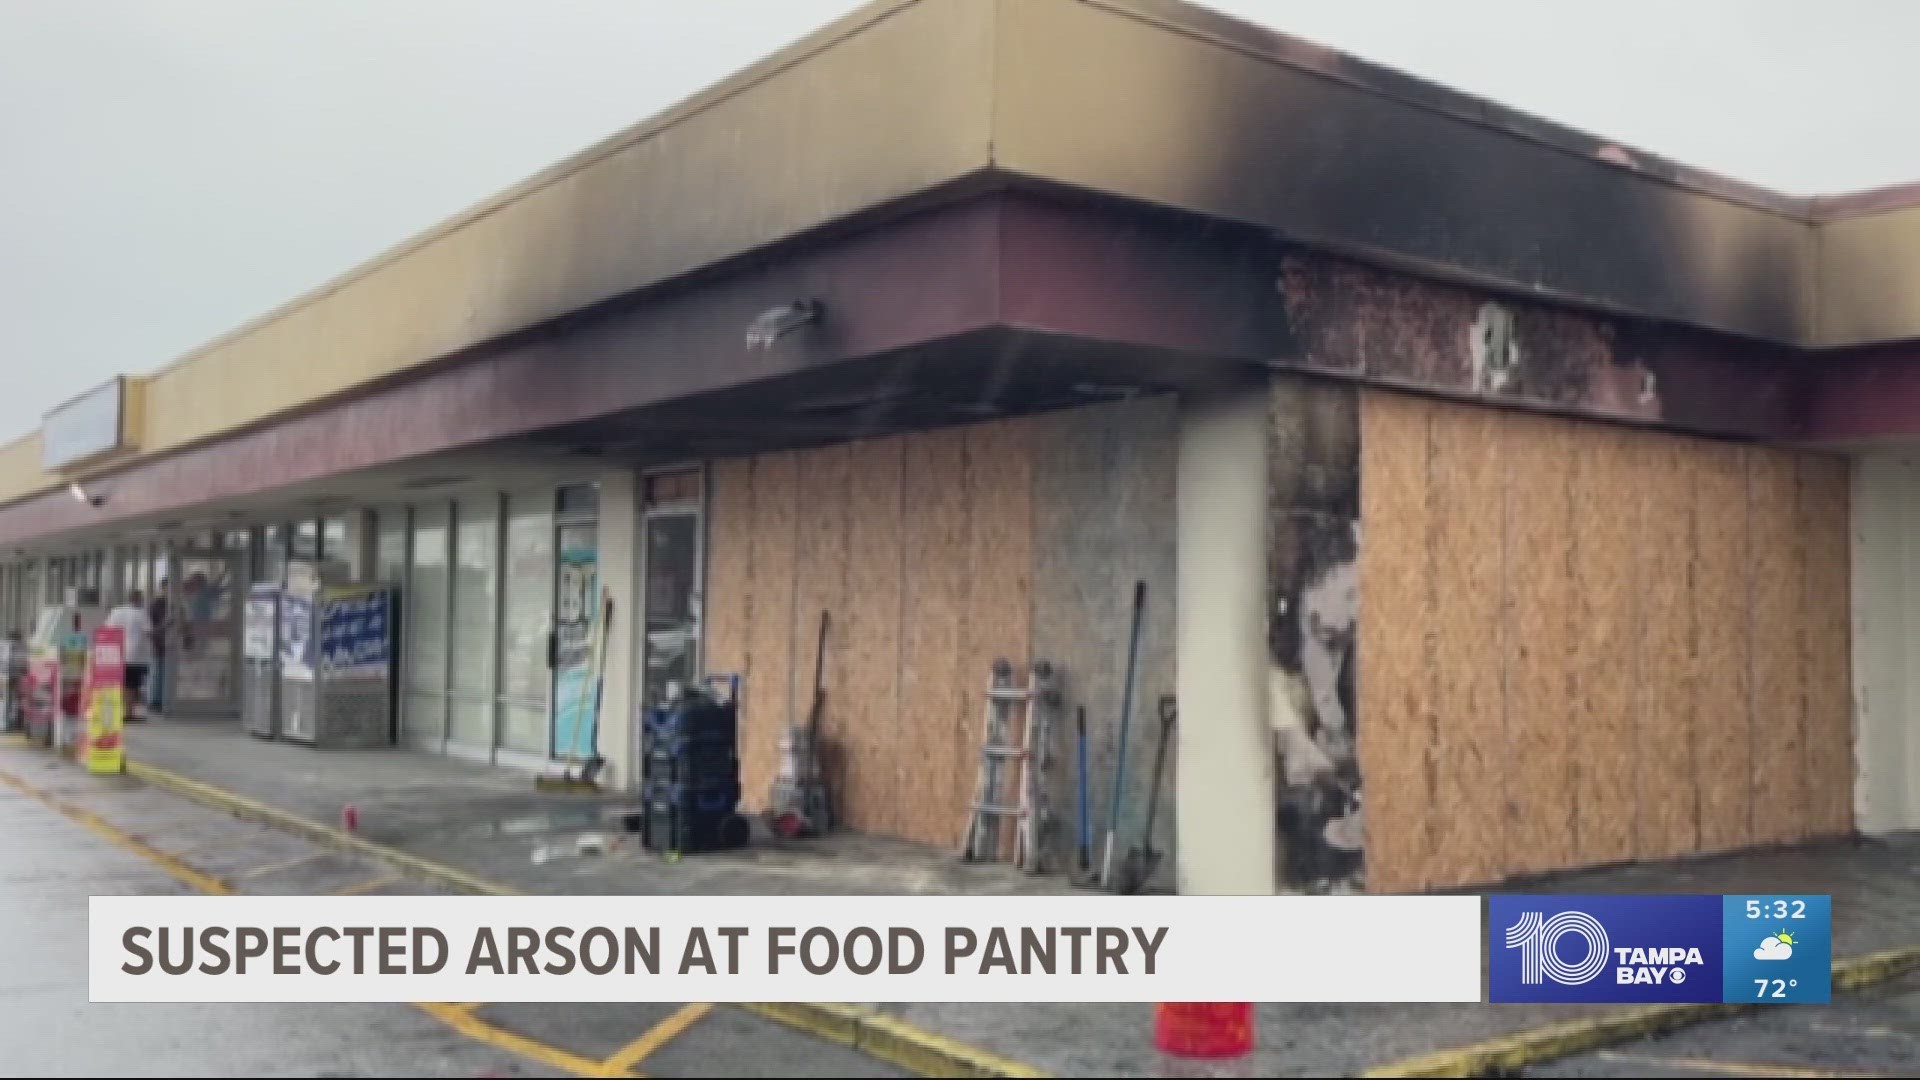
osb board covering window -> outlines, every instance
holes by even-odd
[[[1827,457],[1364,391],[1361,418],[1362,515],[1369,536],[1361,551],[1359,756],[1368,791],[1368,887],[1385,892],[1481,883],[1518,873],[1736,848],[1846,832],[1851,826],[1846,463]]]
[[[957,846],[977,773],[987,678],[992,659],[1004,655],[1023,665],[1028,657],[1032,604],[1032,426],[1028,420],[1011,420],[715,463],[710,501],[709,669],[744,675],[740,744],[744,806],[763,808],[778,765],[778,741],[788,722],[804,722],[811,703],[821,611],[831,613],[824,665],[823,757],[839,823],[854,830]]]

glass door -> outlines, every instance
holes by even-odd
[[[506,515],[499,668],[499,718],[496,747],[500,759],[520,758],[537,764],[548,759],[550,744],[549,702],[552,674],[549,667],[549,646],[554,627],[556,533],[551,490],[510,495]]]
[[[170,661],[168,711],[186,715],[238,715],[239,610],[235,595],[240,568],[233,554],[195,554],[184,555],[179,561],[179,580],[173,584],[178,622],[173,639],[179,650],[177,663]]]
[[[644,607],[645,629],[641,644],[643,706],[652,707],[672,699],[676,688],[690,686],[698,676],[701,627],[701,535],[699,510],[692,508],[649,510],[644,517]]]
[[[595,703],[594,656],[601,605],[598,572],[597,523],[588,522],[562,523],[557,530],[558,565],[554,606],[553,683],[554,710],[552,756],[559,759],[586,758],[592,754],[594,734],[589,727]]]

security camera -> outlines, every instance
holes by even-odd
[[[824,306],[816,299],[804,299],[767,310],[755,318],[746,328],[746,348],[769,348],[780,337],[806,324],[818,321],[824,317]]]
[[[76,481],[68,484],[68,492],[77,501],[87,506],[100,507],[105,501],[105,496],[100,494],[90,494]]]

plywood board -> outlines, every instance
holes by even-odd
[[[1634,433],[1639,449],[1633,461],[1644,505],[1637,562],[1628,579],[1637,586],[1642,599],[1633,643],[1638,649],[1637,757],[1632,770],[1637,782],[1636,859],[1661,859],[1695,851],[1699,846],[1700,769],[1696,759],[1694,669],[1696,661],[1692,588],[1698,565],[1695,537],[1693,477],[1702,443],[1663,435]]]
[[[856,762],[848,755],[846,702],[838,691],[845,672],[845,626],[834,627],[830,621],[845,620],[850,522],[849,487],[850,445],[842,444],[798,453],[796,597],[792,630],[796,668],[794,712],[803,721],[813,707],[816,666],[824,689],[819,741],[822,770],[834,799],[842,802],[874,770],[870,762]],[[830,620],[824,654],[820,655],[820,625],[823,612]]]
[[[1638,744],[1636,691],[1641,679],[1640,645],[1643,634],[1639,606],[1645,583],[1637,578],[1649,454],[1640,433],[1596,425],[1562,422],[1572,453],[1572,529],[1569,535],[1574,606],[1567,644],[1573,693],[1562,732],[1573,771],[1574,861],[1582,865],[1625,861],[1634,855]]]
[[[931,843],[957,845],[966,817],[974,774],[961,777],[952,759],[954,751],[972,731],[977,748],[984,718],[967,715],[968,685],[987,686],[988,672],[962,670],[968,634],[969,556],[972,541],[965,478],[965,436],[958,428],[908,435],[905,456],[905,577],[902,744],[896,770],[900,790],[912,796],[902,805],[901,836]]]
[[[764,809],[778,763],[778,742],[792,718],[794,663],[793,623],[795,602],[798,483],[798,458],[792,451],[758,456],[753,467],[754,526],[752,535],[753,595],[749,641],[752,666],[745,683],[739,742],[743,803],[751,809]]]
[[[900,672],[903,646],[902,601],[904,558],[902,527],[904,439],[893,437],[852,444],[847,466],[849,520],[845,611],[837,617],[836,636],[846,647],[833,690],[849,784],[836,795],[840,817],[852,829],[897,836],[904,825],[904,808],[915,796],[900,785],[899,756],[907,751],[902,733]]]
[[[1696,557],[1693,595],[1695,672],[1694,705],[1701,850],[1735,849],[1751,843],[1753,714],[1751,588],[1749,527],[1750,499],[1745,447],[1703,443],[1696,448],[1693,464]]]
[[[1807,567],[1803,654],[1807,657],[1807,748],[1809,791],[1808,833],[1820,836],[1841,835],[1851,830],[1854,782],[1850,660],[1849,471],[1847,459],[1808,454],[1800,458],[1800,530],[1806,541]]]
[[[1808,812],[1807,760],[1804,726],[1806,707],[1801,625],[1805,609],[1805,548],[1797,511],[1798,472],[1795,456],[1785,451],[1757,448],[1749,452],[1752,555],[1754,711],[1752,770],[1755,843],[1787,842],[1804,836]]]
[[[752,459],[736,458],[712,463],[712,491],[708,509],[706,575],[703,602],[703,665],[707,673],[746,674],[749,665],[748,648],[750,617],[751,565],[753,525]]]
[[[1502,426],[1502,454],[1506,467],[1507,622],[1505,644],[1509,693],[1508,870],[1526,872],[1571,865],[1575,856],[1575,775],[1566,719],[1574,711],[1569,640],[1575,600],[1569,554],[1572,547],[1573,436],[1568,422],[1516,413]]]
[[[1014,666],[1017,680],[1026,681],[1031,649],[1033,542],[1033,422],[1016,418],[964,428],[965,485],[969,512],[966,648],[959,666],[964,675],[987,671],[996,659],[1004,657]],[[963,724],[945,758],[960,788],[970,793],[977,769],[980,733]],[[985,706],[982,688],[963,677],[963,715],[982,714]],[[1054,724],[1047,759],[1057,769],[1070,731],[1063,722]],[[1002,858],[1014,855],[1014,827],[999,828]],[[1015,723],[1008,738],[1024,739],[1024,725]],[[1015,768],[1016,783],[1026,782]]]
[[[1052,412],[1033,418],[1033,653],[1056,664],[1070,717],[1079,706],[1087,710],[1089,790],[1095,840],[1104,833],[1112,790],[1132,584],[1145,580],[1149,591],[1137,672],[1136,700],[1149,704],[1173,690],[1174,544],[1175,401],[1172,394]],[[1130,734],[1127,775],[1120,779],[1124,836],[1143,826],[1150,786],[1150,755],[1141,753],[1140,726]],[[1172,852],[1174,795],[1170,764],[1154,829]],[[1070,809],[1076,796],[1073,759],[1067,757],[1053,787],[1056,805]],[[1072,828],[1062,830],[1060,855],[1072,856]]]
[[[1433,409],[1429,443],[1430,506],[1438,511],[1428,523],[1433,574],[1429,592],[1440,600],[1434,645],[1434,802],[1437,813],[1432,817],[1429,880],[1451,884],[1489,882],[1501,877],[1505,863],[1503,827],[1507,756],[1502,597],[1505,562],[1503,517],[1505,471],[1500,455],[1499,412],[1470,406],[1440,405]],[[1395,619],[1392,610],[1368,613],[1371,617]]]
[[[1430,763],[1434,754],[1434,679],[1426,642],[1435,619],[1429,539],[1432,517],[1428,449],[1433,403],[1411,396],[1368,390],[1362,395],[1360,600],[1357,743],[1366,808],[1366,872],[1369,892],[1395,893],[1427,887],[1437,869],[1429,859],[1429,828],[1437,813]]]

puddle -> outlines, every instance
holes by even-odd
[[[603,813],[597,808],[589,809],[547,812],[504,818],[478,823],[463,831],[466,835],[484,837],[521,837],[553,832],[573,830],[591,830],[600,828],[603,822]]]

